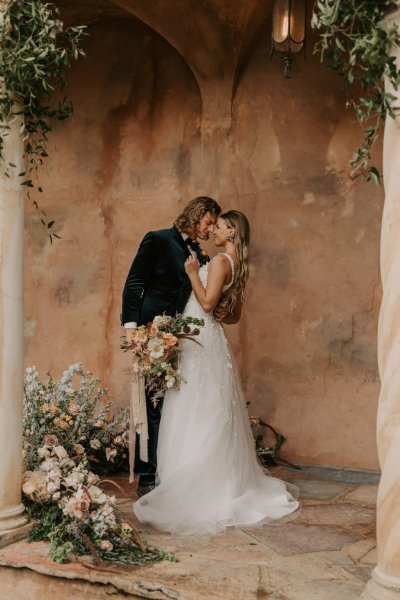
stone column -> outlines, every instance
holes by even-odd
[[[381,384],[378,413],[377,432],[378,449],[382,475],[378,493],[377,518],[378,563],[362,596],[364,600],[400,600],[400,114],[395,119],[388,117],[385,124],[384,141],[384,169],[385,203],[381,235],[381,273],[383,288],[383,296],[379,319],[378,336],[378,355]],[[387,17],[388,24],[397,23],[400,27],[400,9]],[[393,53],[400,69],[400,48],[394,48]],[[400,91],[389,90],[398,98],[397,104],[400,108]]]
[[[3,153],[6,161],[15,164],[16,168],[10,168],[9,178],[4,173],[4,165],[0,165],[0,443],[1,447],[0,458],[0,547],[21,536],[21,528],[27,521],[21,499],[22,451],[22,408],[23,386],[23,244],[24,222],[24,195],[23,188],[18,180],[18,173],[22,172],[23,152],[23,144],[19,134],[20,120],[9,123],[10,128],[6,138]],[[0,2],[0,11],[4,10],[5,2]]]

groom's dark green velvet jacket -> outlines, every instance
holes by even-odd
[[[149,232],[144,236],[129,272],[123,292],[121,323],[135,322],[139,325],[146,324],[156,316],[165,313],[173,317],[176,313],[182,313],[191,292],[191,285],[184,269],[184,263],[190,252],[182,237],[181,233],[173,226],[172,228]]]

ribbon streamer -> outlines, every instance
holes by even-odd
[[[145,389],[145,382],[144,377],[139,375],[132,369],[132,388],[130,408],[129,448],[129,481],[131,484],[134,480],[135,449],[136,435],[139,434],[139,457],[143,462],[148,462],[148,428],[146,404]]]

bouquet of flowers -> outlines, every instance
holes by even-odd
[[[36,449],[39,463],[35,470],[24,471],[22,490],[28,515],[36,521],[30,536],[31,541],[50,540],[50,557],[57,562],[65,562],[71,554],[78,555],[91,554],[98,563],[104,560],[115,561],[133,564],[142,564],[161,560],[165,558],[173,560],[173,556],[156,549],[150,549],[145,547],[134,528],[127,522],[123,522],[115,508],[115,497],[107,494],[99,486],[101,482],[98,476],[90,471],[85,456],[72,459],[63,446],[59,445],[55,436],[50,435],[45,437],[43,445]]]
[[[92,376],[91,372],[85,372],[81,364],[77,363],[69,366],[58,381],[53,379],[49,372],[46,384],[42,382],[35,367],[28,367],[24,380],[24,447],[25,464],[28,469],[34,469],[41,460],[36,451],[48,440],[53,440],[53,446],[63,446],[70,456],[87,456],[93,470],[102,474],[119,470],[123,464],[127,464],[129,440],[129,409],[121,409],[115,416],[111,416],[111,403],[107,394],[107,390],[99,386],[100,381]]]
[[[178,367],[178,360],[180,352],[179,344],[181,339],[189,339],[197,343],[194,337],[200,334],[200,327],[204,326],[204,320],[191,317],[157,315],[151,323],[137,327],[130,336],[123,336],[121,346],[124,351],[131,350],[134,357],[134,371],[140,376],[144,377],[146,389],[152,392],[152,400],[155,404],[164,394],[167,388],[174,388],[179,389],[180,384],[184,381]]]

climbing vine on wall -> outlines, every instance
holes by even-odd
[[[18,174],[22,185],[33,187],[32,176],[47,155],[48,134],[52,131],[54,120],[63,120],[69,117],[73,110],[72,102],[65,97],[55,106],[54,99],[55,92],[63,88],[65,83],[65,70],[72,62],[85,54],[79,44],[86,31],[84,26],[66,28],[60,18],[59,11],[54,5],[36,0],[29,1],[19,0],[11,0],[6,5],[0,25],[0,75],[4,82],[0,90],[0,162],[8,176],[15,165],[6,162],[4,154],[4,143],[12,120],[22,116],[20,133],[24,141],[25,157],[25,170]],[[49,230],[50,241],[53,235],[51,231],[54,221],[47,222],[42,210],[42,221]]]
[[[363,141],[349,160],[351,178],[362,176],[368,180],[372,179],[379,184],[381,179],[379,170],[370,164],[371,150],[378,139],[381,125],[387,115],[394,117],[396,109],[394,104],[395,96],[384,87],[385,78],[396,91],[400,83],[400,73],[397,69],[394,57],[389,55],[389,47],[400,47],[400,34],[396,25],[389,26],[383,21],[388,12],[398,6],[393,0],[382,0],[378,2],[371,0],[319,0],[315,3],[311,26],[319,32],[320,38],[315,49],[329,68],[334,70],[342,77],[347,98],[347,106],[353,108],[355,115],[363,130]]]

